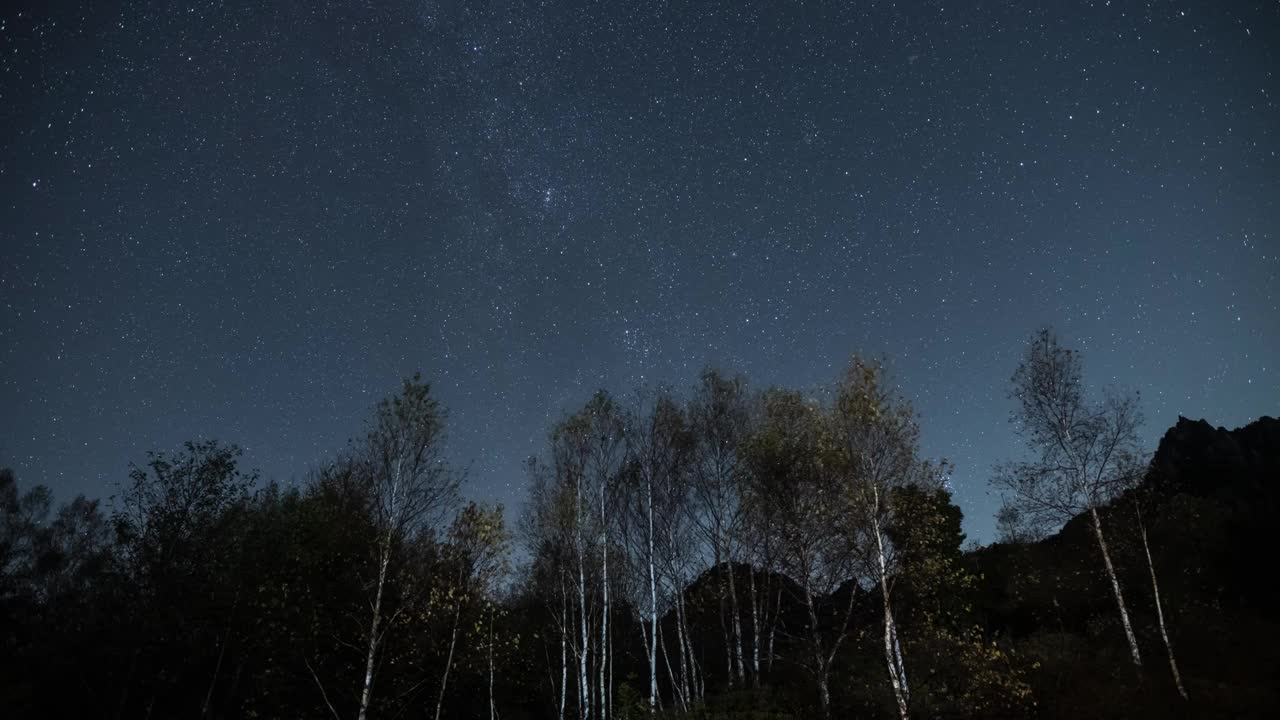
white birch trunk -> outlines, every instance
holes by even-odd
[[[1124,601],[1122,590],[1111,560],[1099,517],[1096,508],[1091,507],[1090,512],[1094,531],[1104,560],[1104,564],[1113,589],[1126,638],[1129,644],[1134,665],[1140,668],[1142,663],[1137,642]]]
[[[883,606],[884,640],[885,655],[892,687],[901,720],[907,720],[908,716],[909,690],[906,680],[905,669],[903,665],[901,651],[896,632],[896,625],[894,621],[890,604],[886,596]]]
[[[812,647],[811,651],[815,665],[813,671],[818,687],[821,717],[825,720],[830,718],[830,698],[828,668],[821,638],[821,632],[817,615],[815,601],[807,581],[805,587],[805,603],[809,618]]]
[[[732,554],[726,552],[726,565],[728,572],[728,581],[730,601],[730,609],[732,616],[731,626],[733,637],[733,645],[736,676],[738,684],[745,684],[745,672],[740,608],[736,591],[735,571]]]
[[[753,564],[749,569],[749,594],[751,605],[752,635],[752,679],[753,687],[759,688],[760,684],[760,636],[759,605],[755,577],[755,569]]]
[[[443,703],[445,696],[457,639],[460,608],[455,606],[454,619],[451,632],[451,638],[446,660],[446,665],[443,675],[440,690],[438,694],[437,703],[435,714],[435,720],[440,720]]]
[[[651,715],[656,711],[658,691],[657,676],[657,611],[654,538],[654,515],[652,477],[647,483],[648,557],[648,566],[650,597],[650,622],[651,623],[649,653],[650,683],[649,711]]]
[[[560,574],[561,604],[560,643],[562,665],[561,669],[560,694],[558,713],[558,720],[564,720],[567,696],[567,667],[568,663],[567,648],[567,636],[569,632],[568,601],[564,586],[564,577]]]
[[[382,603],[390,555],[390,531],[388,530],[380,551],[379,572],[372,613],[371,627],[369,634],[364,676],[358,713],[358,720],[365,720],[371,699],[372,684],[377,648],[380,640]]]
[[[689,674],[688,678],[691,699],[700,699],[703,695],[704,688],[695,656],[693,652],[692,641],[688,630],[687,615],[685,606],[684,593],[680,592],[677,596],[677,629],[681,652],[682,673],[687,663]]]
[[[879,582],[882,594],[884,650],[890,679],[901,720],[908,720],[909,691],[904,664],[894,622],[887,579],[887,564],[882,535],[878,522],[873,527],[876,535]]]
[[[1184,700],[1188,700],[1189,696],[1182,682],[1172,646],[1167,631],[1162,607],[1162,603],[1153,561],[1149,547],[1147,531],[1141,517],[1141,510],[1137,509],[1138,519],[1141,538],[1150,574],[1157,613],[1158,624],[1163,642],[1166,648],[1172,676],[1178,693]]]
[[[733,641],[730,623],[726,619],[727,592],[728,578],[725,570],[724,557],[721,552],[719,529],[717,525],[716,535],[713,541],[714,547],[713,568],[720,568],[718,600],[719,620],[724,640],[727,688],[734,689],[736,676],[733,665]]]
[[[658,626],[659,640],[665,665],[666,666],[675,702],[682,712],[688,711],[688,689],[687,682],[683,679],[678,678],[672,666],[670,656],[665,639],[661,634],[661,626]]]
[[[579,717],[583,720],[590,719],[590,686],[588,678],[588,657],[590,650],[590,643],[587,626],[586,586],[585,581],[585,561],[582,534],[582,522],[583,508],[581,492],[581,477],[575,483],[575,495],[577,511],[575,534],[575,545],[578,567],[578,597],[581,645],[578,653],[579,665],[578,680],[579,702]]]
[[[606,668],[609,655],[608,626],[610,607],[608,572],[608,548],[605,495],[606,491],[606,483],[602,477],[600,493],[600,521],[601,525],[600,536],[602,567],[602,578],[601,583],[603,598],[603,606],[600,642],[600,658],[598,670],[600,711],[599,716],[601,720],[607,720],[607,701]]]
[[[562,628],[561,635],[561,649],[562,669],[560,687],[560,700],[558,710],[558,720],[564,720],[565,710],[567,697],[567,655],[566,638],[567,628]]]
[[[690,676],[685,645],[683,614],[682,591],[677,592],[676,613],[677,646],[680,669],[680,679],[686,704],[692,701],[693,695],[693,687],[690,681]]]
[[[770,622],[767,647],[766,660],[766,670],[771,672],[774,655],[775,639],[776,630],[781,611],[782,591],[782,585],[779,581],[779,587],[777,593],[777,598],[775,604],[775,609]]]

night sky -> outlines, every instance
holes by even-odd
[[[518,506],[524,493],[523,458],[542,449],[549,426],[600,386],[617,392],[660,381],[687,389],[706,364],[745,372],[754,384],[812,387],[832,381],[853,351],[885,356],[922,419],[926,452],[956,462],[952,483],[972,537],[992,539],[991,465],[1018,452],[1009,424],[1008,379],[1032,331],[1048,323],[1084,355],[1089,382],[1141,390],[1151,446],[1179,414],[1231,427],[1280,410],[1280,6],[1275,2],[721,2],[390,2],[4,4],[0,20],[0,464],[66,498],[78,492],[104,497],[144,453],[203,436],[239,443],[267,479],[298,480],[357,433],[372,404],[420,368],[451,410],[450,455],[471,470],[467,495]]]

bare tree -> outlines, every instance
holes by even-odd
[[[1036,527],[1027,521],[1023,513],[1017,506],[1005,503],[1001,506],[996,514],[996,528],[998,541],[1002,543],[1023,544],[1041,540],[1043,535],[1042,529]]]
[[[1059,525],[1079,514],[1087,512],[1112,589],[1134,666],[1142,667],[1142,660],[1098,510],[1131,482],[1124,458],[1137,454],[1137,427],[1141,424],[1136,395],[1107,394],[1100,403],[1086,400],[1079,356],[1072,350],[1062,347],[1051,330],[1043,329],[1031,340],[1024,358],[1012,377],[1012,398],[1017,402],[1011,419],[1036,456],[1032,460],[1007,463],[998,469],[994,482],[1008,494],[1006,501],[1027,523],[1040,528]]]

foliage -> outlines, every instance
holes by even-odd
[[[1274,519],[1280,503],[1280,422],[1268,417],[1235,432],[1183,420],[1167,434],[1145,473],[1136,473],[1128,449],[1099,484],[1075,484],[1057,468],[1042,477],[1066,485],[1064,523],[1056,530],[1007,512],[1003,542],[965,550],[962,518],[940,466],[919,459],[917,418],[886,382],[879,364],[855,362],[828,394],[777,388],[749,394],[744,380],[708,371],[688,403],[666,389],[623,403],[601,392],[557,425],[542,456],[530,462],[530,497],[514,534],[501,507],[456,502],[458,475],[444,461],[445,412],[418,377],[375,408],[367,434],[295,487],[259,482],[236,447],[206,440],[151,455],[129,470],[108,511],[83,496],[58,505],[46,487],[20,488],[14,473],[0,470],[0,703],[12,717],[309,717],[404,716],[548,718],[578,717],[578,668],[589,669],[587,703],[619,720],[643,717],[768,720],[833,716],[888,717],[902,713],[886,675],[886,610],[891,609],[913,716],[947,718],[1034,717],[1268,717],[1280,706],[1280,618],[1265,568],[1275,554]],[[1170,645],[1177,648],[1189,699],[1181,700],[1159,662],[1133,668],[1098,552],[1098,525],[1108,529],[1116,583],[1126,588],[1135,641],[1156,658],[1162,643],[1150,576],[1158,575]],[[1034,455],[1027,464],[1099,459],[1074,441],[1084,430],[1119,427],[1108,400],[1074,411],[1068,447]],[[1047,344],[1037,348],[1069,371],[1077,361]],[[814,691],[821,674],[827,676],[829,701]],[[370,634],[377,636],[369,683]],[[648,708],[655,676],[657,709]]]

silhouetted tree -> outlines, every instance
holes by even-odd
[[[738,544],[741,540],[745,483],[741,446],[748,435],[750,417],[746,384],[742,377],[725,377],[716,370],[708,369],[703,372],[689,405],[688,415],[694,439],[690,468],[692,476],[692,491],[688,508],[708,548],[712,566],[721,572],[723,598],[728,606],[728,622],[722,605],[721,620],[724,625],[727,679],[730,687],[743,682],[745,678],[741,616],[733,566],[738,556]]]
[[[443,456],[444,410],[431,394],[430,386],[416,375],[404,383],[400,394],[382,401],[375,411],[373,425],[362,448],[355,454],[353,472],[369,489],[374,528],[377,533],[375,550],[377,579],[374,583],[367,641],[368,645],[358,718],[364,720],[372,694],[376,656],[388,623],[384,623],[383,600],[393,553],[399,542],[435,534],[456,502],[459,477],[446,463]]]
[[[848,507],[846,523],[855,534],[855,545],[864,573],[880,591],[884,657],[899,716],[903,720],[909,715],[910,691],[904,657],[891,603],[894,578],[901,570],[900,557],[888,529],[896,523],[896,490],[907,488],[933,489],[941,486],[941,468],[918,458],[919,428],[910,406],[886,386],[883,366],[854,357],[837,386],[831,424],[838,481]]]
[[[803,635],[787,634],[805,649],[797,660],[810,674],[817,686],[821,716],[831,716],[830,678],[832,665],[845,640],[854,602],[854,593],[847,588],[843,609],[835,608],[832,622],[824,622],[828,606],[836,599],[837,591],[853,578],[856,548],[849,527],[847,496],[842,484],[832,422],[821,406],[796,392],[773,390],[764,393],[761,423],[745,447],[759,507],[767,508],[778,539],[778,568],[796,582],[797,600],[808,618]]]
[[[1081,513],[1088,514],[1114,597],[1134,665],[1141,667],[1142,661],[1118,575],[1115,569],[1098,510],[1132,482],[1133,465],[1123,460],[1137,454],[1137,428],[1141,420],[1136,396],[1108,393],[1101,402],[1089,402],[1084,391],[1080,358],[1075,352],[1060,345],[1053,332],[1045,328],[1029,344],[1024,358],[1012,377],[1012,396],[1016,403],[1012,416],[1016,429],[1037,456],[1032,460],[1007,463],[1000,468],[994,482],[1009,494],[1007,502],[1032,524],[1042,527],[1061,524]]]

